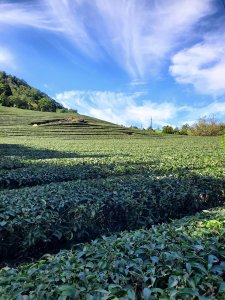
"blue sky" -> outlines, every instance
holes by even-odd
[[[30,84],[44,91],[66,106],[77,109],[81,113],[120,124],[149,127],[151,116],[155,128],[168,124],[179,126],[187,122],[191,124],[203,116],[213,115],[216,119],[225,121],[225,7],[222,0],[61,0],[0,0],[0,69],[24,79]]]

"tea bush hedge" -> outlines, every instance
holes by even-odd
[[[224,187],[224,181],[211,178],[195,177],[182,178],[174,176],[149,177],[135,175],[131,176],[110,177],[105,179],[73,181],[59,184],[55,183],[46,185],[1,192],[0,217],[0,254],[3,258],[28,255],[35,252],[44,251],[47,246],[56,247],[60,244],[82,241],[95,237],[101,234],[150,226],[157,223],[168,221],[172,218],[178,218],[200,210],[221,205],[225,202]]]
[[[55,255],[46,254],[38,261],[15,268],[4,267],[0,272],[0,291],[1,299],[45,300],[80,299],[94,300],[119,299],[129,300],[154,299],[197,299],[201,300],[208,299],[225,299],[225,208],[203,212],[191,217],[187,217],[171,223],[154,226],[149,230],[141,230],[126,232],[95,240],[88,244],[82,244],[75,246],[73,250],[64,250]]]

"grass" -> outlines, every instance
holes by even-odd
[[[44,113],[0,106],[0,252],[2,269],[0,273],[0,299],[175,299],[223,299],[224,291],[224,209],[215,209],[223,206],[225,202],[224,168],[225,156],[220,137],[165,136],[160,134],[149,134],[136,129],[132,130],[113,124],[84,116],[59,113]],[[33,126],[32,124],[54,120],[71,118],[71,116],[88,120],[84,125],[77,122]],[[38,261],[12,268],[6,266],[17,266],[21,260],[29,262],[32,258]],[[55,253],[64,248],[75,250],[65,250],[55,255],[46,256],[39,260],[40,256],[47,253]],[[197,212],[211,208],[215,210],[194,215]],[[94,240],[102,235],[107,235],[104,239]],[[171,219],[183,218],[183,219],[171,223]],[[80,246],[74,246],[80,243],[91,242]],[[135,230],[130,233],[125,230]]]

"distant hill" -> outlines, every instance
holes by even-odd
[[[73,110],[69,110],[65,108],[60,104],[46,94],[33,87],[29,85],[23,80],[11,75],[9,75],[4,72],[0,72],[0,105],[10,107],[15,107],[25,109],[41,111],[54,112],[58,111],[65,112],[69,111],[73,113]]]

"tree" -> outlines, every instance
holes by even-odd
[[[74,109],[68,109],[68,112],[73,113],[78,113],[78,110]]]
[[[6,83],[4,82],[1,83],[0,81],[0,94],[4,93],[7,97],[13,94],[12,93],[10,86]]]
[[[190,125],[186,123],[187,124],[185,124],[181,127],[180,134],[183,135],[188,135],[188,133],[190,129]]]
[[[0,93],[0,104],[3,106],[10,106],[8,98],[5,94],[6,93],[2,93],[1,95]]]
[[[5,72],[3,71],[4,72],[0,72],[0,79],[5,79],[7,76]]]
[[[162,131],[162,133],[169,134],[173,134],[174,132],[173,127],[169,125],[165,125],[167,126],[163,126]]]
[[[179,135],[180,133],[180,131],[178,127],[176,127],[175,129],[174,127],[173,134],[175,134]]]
[[[9,103],[10,101],[10,106],[12,106],[23,109],[28,109],[29,107],[28,108],[28,103],[26,97],[18,96],[14,96],[12,95],[8,97]]]
[[[56,106],[55,104],[51,99],[47,98],[41,98],[38,102],[38,108],[42,111],[48,111],[55,112],[56,110]]]

